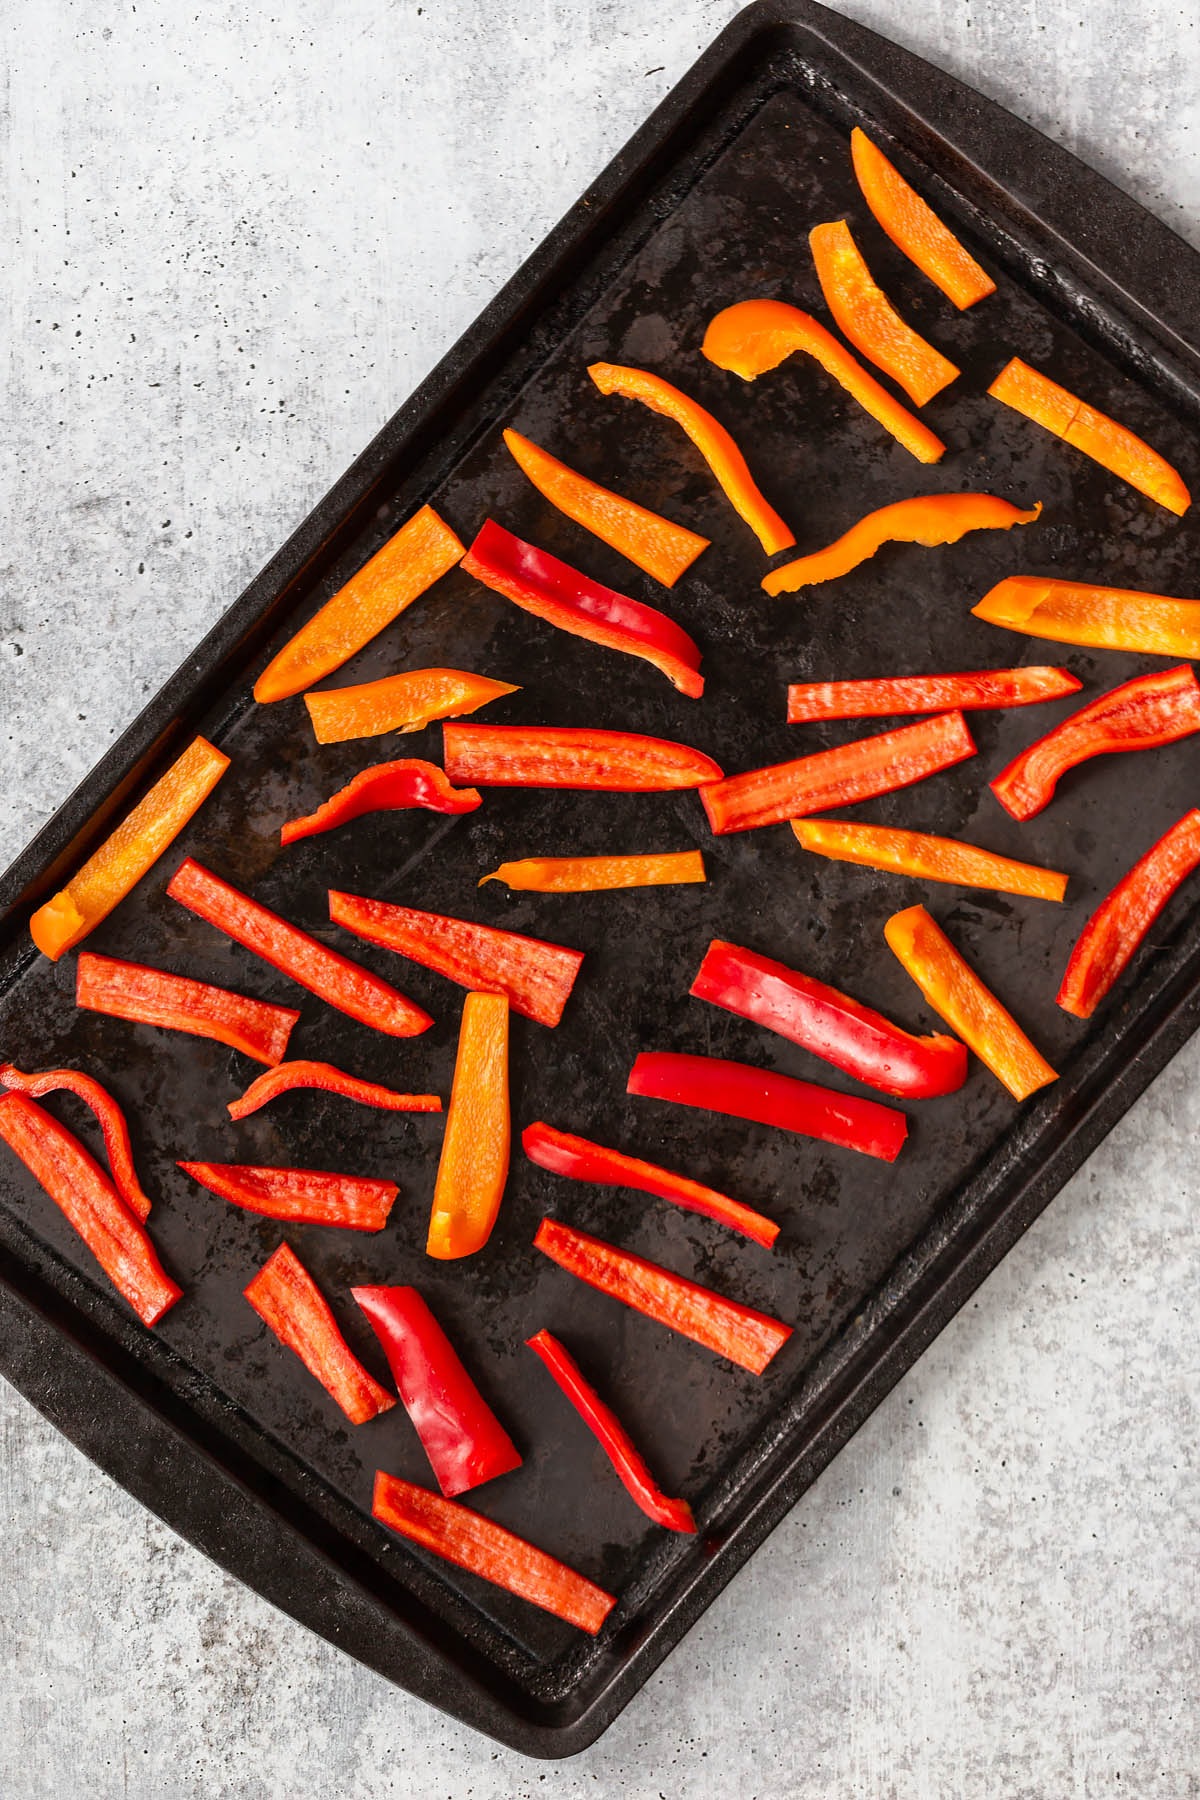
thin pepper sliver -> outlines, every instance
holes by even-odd
[[[391,732],[414,733],[435,720],[471,713],[494,700],[521,690],[515,685],[455,669],[429,668],[402,673],[353,686],[305,693],[304,700],[318,744],[328,744],[382,735]]]
[[[352,1076],[324,1061],[297,1060],[280,1064],[257,1078],[240,1098],[227,1104],[231,1119],[239,1120],[256,1112],[283,1093],[299,1089],[321,1090],[369,1107],[401,1112],[441,1113],[443,1103],[438,1095],[401,1093],[381,1085]]]
[[[698,851],[672,853],[553,858],[530,858],[505,863],[479,880],[478,886],[497,879],[514,890],[553,893],[572,893],[667,885],[705,883],[706,877],[702,854]]]
[[[389,1181],[301,1168],[179,1161],[178,1166],[194,1180],[237,1207],[272,1218],[370,1232],[382,1231],[399,1190],[396,1184]]]
[[[924,833],[836,819],[792,820],[792,830],[803,847],[829,859],[850,862],[919,879],[973,886],[1061,903],[1069,880],[1067,874],[1012,859],[961,841]]]
[[[957,377],[959,369],[901,318],[871,275],[845,220],[818,225],[809,232],[810,247],[824,299],[840,330],[859,351],[900,385],[917,406],[923,406]]]
[[[1147,592],[1037,577],[1017,576],[1001,580],[971,611],[987,622],[1036,638],[1078,645],[1195,660],[1200,659],[1200,600],[1179,599]]]
[[[404,759],[372,766],[359,774],[312,813],[284,823],[280,835],[282,845],[338,828],[365,814],[382,810],[424,809],[445,814],[461,814],[477,809],[482,801],[477,789],[455,789],[437,766],[417,759]]]
[[[882,151],[858,126],[851,133],[852,162],[859,186],[875,219],[894,244],[962,311],[994,292],[997,286],[944,223],[908,183]]]
[[[297,1010],[268,1003],[158,969],[84,952],[78,958],[76,974],[76,1003],[79,1007],[122,1019],[171,1029],[221,1042],[261,1062],[274,1066],[283,1060],[291,1031],[301,1016]]]
[[[364,1423],[395,1406],[396,1400],[360,1363],[347,1344],[328,1305],[309,1272],[286,1242],[282,1242],[244,1290],[244,1296],[282,1345],[293,1352],[330,1395],[353,1425]]]
[[[853,570],[889,542],[907,542],[933,547],[956,543],[968,532],[983,529],[1010,529],[1015,525],[1035,522],[1041,514],[1041,502],[1026,511],[995,496],[971,492],[918,496],[896,502],[865,515],[832,543],[769,572],[760,585],[773,596],[833,580]]]
[[[614,791],[661,791],[698,787],[721,778],[720,766],[703,753],[673,741],[624,732],[572,727],[445,725],[443,729],[444,765],[450,780],[484,786],[546,787]]]
[[[507,1181],[511,1143],[508,1077],[509,1003],[503,994],[469,993],[464,1003],[453,1082],[427,1237],[426,1253],[443,1261],[474,1254],[487,1243],[497,1217]]]
[[[891,716],[958,709],[964,711],[1019,707],[1043,702],[1079,691],[1083,684],[1067,670],[1052,666],[984,670],[955,674],[800,683],[789,684],[787,711],[788,723],[863,717]]]
[[[129,1129],[124,1113],[115,1099],[95,1078],[81,1071],[62,1068],[27,1074],[11,1064],[0,1065],[0,1087],[36,1098],[58,1091],[71,1091],[88,1106],[100,1124],[113,1182],[122,1199],[136,1217],[144,1223],[151,1209],[151,1203],[141,1186],[134,1166]]]

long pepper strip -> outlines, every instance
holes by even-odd
[[[446,814],[461,814],[477,809],[482,799],[475,789],[455,789],[436,765],[415,759],[405,759],[372,766],[359,774],[311,814],[285,822],[281,829],[281,844],[285,846],[297,840],[336,829],[361,816],[375,811],[419,808]]]
[[[999,801],[1014,818],[1025,820],[1040,812],[1051,801],[1061,775],[1094,756],[1134,750],[1158,748],[1200,731],[1200,688],[1190,664],[1149,674],[1127,681],[1089,703],[1018,755],[989,785]]]
[[[79,1007],[130,1021],[149,1024],[219,1041],[267,1065],[279,1064],[286,1052],[289,1035],[301,1016],[297,1010],[260,1001],[227,990],[150,967],[83,952],[78,959],[76,974],[76,1003]]]
[[[983,529],[1004,529],[1036,521],[1042,509],[1040,503],[1025,511],[995,496],[968,492],[913,497],[885,506],[859,519],[845,534],[824,548],[793,560],[768,574],[761,583],[766,593],[776,595],[833,580],[853,570],[888,542],[906,542],[932,547],[956,543],[968,532]]]
[[[180,1161],[178,1166],[198,1183],[236,1206],[272,1218],[371,1232],[382,1231],[399,1190],[395,1183],[358,1176],[307,1169]]]
[[[306,693],[304,699],[317,743],[326,744],[371,737],[393,732],[414,733],[435,720],[471,713],[495,699],[520,690],[517,686],[460,670],[431,668],[402,673],[354,686]]]
[[[475,1253],[487,1243],[499,1211],[508,1175],[511,1140],[508,1076],[509,1005],[505,995],[469,992],[464,1003],[453,1082],[426,1244],[427,1255],[448,1261]]]
[[[849,862],[920,879],[973,886],[1061,903],[1068,881],[1067,874],[1008,858],[957,840],[924,833],[833,819],[793,820],[791,828],[804,848],[833,860]]]
[[[30,932],[37,949],[54,961],[76,945],[117,906],[179,835],[228,768],[230,759],[203,738],[197,737],[63,889],[32,914]]]
[[[653,1479],[648,1466],[614,1411],[600,1397],[561,1342],[544,1328],[525,1343],[537,1355],[572,1406],[597,1439],[631,1498],[652,1521],[677,1532],[695,1534],[696,1524],[690,1507],[684,1499],[668,1497]]]
[[[338,1010],[388,1035],[408,1037],[429,1028],[432,1018],[408,998],[359,965],[340,955],[188,858],[168,884],[167,894]]]
[[[347,1345],[329,1307],[313,1279],[287,1243],[283,1241],[243,1291],[246,1299],[284,1346],[295,1353],[336,1402],[352,1424],[362,1424],[393,1407],[397,1401],[366,1370]]]
[[[976,617],[1035,638],[1079,645],[1196,660],[1200,659],[1200,600],[1178,599],[1152,593],[1020,575],[1000,581],[972,610]]]
[[[662,1325],[672,1329],[755,1374],[761,1374],[792,1333],[792,1328],[643,1258],[549,1218],[542,1219],[533,1244],[567,1272]]]
[[[1053,666],[985,670],[960,674],[850,680],[791,684],[788,689],[788,723],[798,723],[847,718],[893,716],[959,709],[965,711],[1019,707],[1051,700],[1080,690],[1082,683],[1065,669]]]
[[[879,148],[858,126],[851,133],[852,162],[859,186],[876,221],[896,246],[962,311],[994,292],[996,285],[945,224],[909,184]]]
[[[840,330],[859,351],[900,385],[917,406],[923,406],[958,376],[960,370],[900,317],[873,278],[844,220],[816,226],[809,234],[810,247],[824,298]]]
[[[511,890],[568,893],[666,885],[705,883],[706,877],[702,854],[698,851],[639,855],[524,859],[505,863],[479,881],[479,886],[496,879],[506,884]]]
[[[240,1098],[227,1105],[231,1119],[239,1120],[256,1112],[283,1093],[299,1089],[324,1091],[363,1105],[390,1111],[428,1113],[441,1113],[443,1103],[438,1095],[401,1093],[381,1085],[354,1077],[323,1061],[298,1060],[284,1063],[256,1078]]]
[[[1007,364],[988,389],[988,393],[1040,425],[1175,514],[1182,515],[1190,504],[1191,495],[1177,471],[1137,435],[1016,357]]]
[[[955,1031],[1019,1102],[1058,1077],[1010,1015],[952,945],[922,905],[917,905],[892,916],[885,925],[885,940],[936,1013]]]
[[[659,791],[698,787],[721,778],[720,766],[703,753],[669,740],[616,731],[563,727],[447,725],[443,728],[444,762],[449,779],[484,786],[514,786],[616,791]]]
[[[641,401],[654,412],[670,419],[682,428],[706,462],[732,505],[757,537],[768,557],[796,542],[793,533],[765,499],[750,474],[746,461],[728,431],[703,407],[664,379],[644,370],[601,362],[589,366],[588,374],[603,395],[615,394]]]
[[[123,1201],[138,1219],[144,1221],[151,1211],[151,1203],[141,1186],[134,1167],[129,1129],[122,1109],[110,1093],[94,1078],[81,1071],[61,1068],[35,1073],[24,1073],[11,1064],[0,1065],[0,1087],[36,1098],[58,1091],[68,1091],[76,1095],[92,1111],[100,1126],[114,1184]]]
[[[1057,1005],[1079,1018],[1089,1018],[1121,976],[1143,938],[1179,885],[1200,866],[1200,810],[1193,809],[1178,820],[1114,887],[1091,916],[1073,950],[1057,996]]]
[[[305,689],[342,666],[462,558],[464,546],[431,506],[423,506],[283,647],[255,682],[254,698],[261,702],[277,701]]]
[[[755,828],[856,802],[915,783],[975,754],[976,747],[961,712],[955,711],[784,763],[730,777],[702,788],[701,797],[713,831],[718,835]]]

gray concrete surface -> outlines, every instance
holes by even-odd
[[[537,1794],[679,1800],[724,1793],[763,1800],[1198,1794],[1196,1348],[1198,1041],[1169,1069],[596,1748],[559,1768],[526,1763],[410,1701],[239,1588],[115,1489],[0,1383],[0,1794],[14,1800],[65,1792],[155,1800],[399,1795],[505,1800]],[[0,503],[0,859],[15,853],[298,519],[729,16],[730,0],[580,0],[576,5],[279,0],[279,4],[9,0],[2,14],[6,446]],[[1105,170],[1192,240],[1200,242],[1200,40],[1194,8],[1167,0],[860,0],[844,9],[974,82]]]

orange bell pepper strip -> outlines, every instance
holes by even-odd
[[[453,1083],[435,1189],[426,1247],[429,1256],[446,1261],[474,1254],[486,1244],[494,1226],[505,1189],[510,1159],[511,1137],[508,1076],[509,1002],[504,994],[470,992],[464,1003]]]
[[[717,366],[750,381],[776,367],[797,350],[812,356],[865,410],[922,463],[937,463],[945,451],[945,443],[883,387],[824,326],[810,315],[786,303],[770,299],[752,299],[735,304],[718,313],[708,325],[701,352]]]
[[[396,1405],[396,1397],[383,1388],[356,1358],[343,1337],[332,1312],[313,1279],[287,1243],[283,1241],[243,1291],[245,1297],[283,1346],[291,1350],[327,1391],[353,1425],[362,1424]]]
[[[318,744],[328,744],[398,732],[414,733],[433,721],[470,714],[495,699],[520,691],[518,686],[460,670],[435,668],[407,672],[344,688],[307,693],[303,696]]]
[[[1040,517],[1041,503],[1026,511],[992,495],[965,492],[914,497],[887,505],[864,516],[839,538],[821,550],[793,560],[769,573],[760,585],[773,596],[826,582],[847,574],[889,542],[907,542],[932,547],[956,543],[969,532],[982,529],[1011,529],[1014,525],[1032,523]]]
[[[603,395],[616,394],[641,401],[655,412],[676,422],[693,442],[736,511],[753,530],[768,557],[795,543],[794,534],[764,498],[751,476],[745,460],[729,432],[703,407],[664,379],[641,369],[601,362],[589,365],[588,374]]]
[[[197,737],[70,881],[67,886],[39,908],[30,919],[30,933],[37,948],[54,962],[88,935],[134,887],[182,831],[227,769],[231,760],[202,737]]]
[[[837,819],[805,819],[792,821],[793,832],[803,847],[830,860],[849,862],[920,879],[982,888],[1061,903],[1067,886],[1068,875],[1000,855],[957,840],[915,831],[891,828]]]
[[[555,507],[667,587],[672,587],[711,541],[599,485],[574,470],[514,430],[505,429],[502,440],[528,479]]]
[[[994,292],[997,285],[860,127],[851,132],[851,155],[856,178],[873,216],[893,243],[962,311]]]
[[[961,371],[901,318],[874,280],[844,220],[816,226],[809,234],[810,247],[825,301],[841,332],[859,351],[900,385],[918,407],[924,405],[956,378]]]
[[[258,702],[274,702],[296,694],[341,667],[462,558],[464,546],[431,506],[424,506],[283,646],[256,681],[253,695]]]
[[[1079,691],[1083,683],[1063,668],[1035,667],[981,670],[955,674],[800,683],[789,685],[787,715],[789,724],[823,720],[903,715],[959,709],[964,711],[1014,708],[1044,702]]]
[[[1059,1078],[1009,1014],[952,945],[922,905],[916,905],[894,915],[885,924],[885,940],[933,1009],[966,1043],[1018,1101]]]
[[[1200,661],[1200,600],[1178,599],[1138,590],[1130,590],[1038,577],[1019,576],[1002,579],[971,611],[985,621],[1032,637],[1090,647],[1105,648]]]
[[[1177,471],[1137,435],[1016,357],[1009,362],[988,388],[988,393],[1040,425],[1175,514],[1182,515],[1190,505],[1191,495]]]
[[[706,877],[702,854],[698,851],[639,855],[524,859],[505,863],[479,881],[479,887],[492,880],[503,881],[511,890],[568,893],[650,886],[705,883]]]

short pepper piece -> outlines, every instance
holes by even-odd
[[[311,1275],[286,1242],[282,1242],[244,1290],[244,1296],[283,1346],[291,1350],[335,1401],[352,1424],[360,1425],[395,1406],[396,1401],[356,1358],[343,1337],[332,1312]]]
[[[194,1180],[236,1206],[271,1218],[370,1232],[383,1230],[399,1190],[395,1183],[361,1176],[292,1167],[267,1167],[219,1163],[179,1161],[178,1166]]]
[[[417,759],[404,759],[367,767],[313,813],[285,822],[280,831],[281,845],[336,829],[363,815],[382,810],[422,809],[445,814],[462,814],[477,809],[482,801],[477,789],[455,789],[437,766]]]
[[[411,734],[436,720],[472,713],[492,701],[521,690],[516,685],[460,670],[444,668],[429,668],[409,671],[357,685],[305,693],[304,698],[317,743],[327,744],[378,736],[393,732]]]
[[[810,247],[824,298],[840,330],[859,351],[900,385],[917,406],[923,406],[960,374],[957,367],[902,319],[872,277],[845,220],[817,225],[809,234]]]
[[[995,282],[860,127],[851,132],[851,150],[854,172],[871,212],[893,243],[962,311],[995,292]]]

